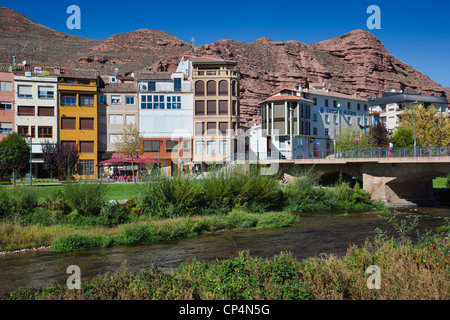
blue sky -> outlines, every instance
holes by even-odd
[[[346,1],[326,0],[313,1],[291,0],[270,1],[266,0],[252,1],[241,0],[153,1],[124,1],[110,0],[106,1],[66,0],[55,1],[1,0],[0,5],[11,8],[46,26],[59,31],[90,38],[102,40],[114,34],[128,32],[142,28],[157,29],[173,34],[182,40],[189,41],[194,37],[196,45],[202,45],[221,39],[231,39],[239,41],[250,42],[264,36],[280,41],[296,40],[306,43],[317,42],[341,35],[355,29],[367,30],[382,41],[388,51],[402,61],[421,71],[440,84],[450,86],[450,0],[411,1],[357,0]],[[381,29],[368,30],[366,23],[370,15],[366,12],[368,5],[378,5],[381,10]],[[73,4],[81,8],[81,30],[68,29],[66,23],[70,15],[66,13],[67,7]]]

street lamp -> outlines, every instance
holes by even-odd
[[[416,149],[417,145],[416,136],[416,108],[418,104],[417,99],[416,100],[413,104],[414,106],[414,157],[416,157]]]

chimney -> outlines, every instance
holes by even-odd
[[[54,69],[54,73],[57,75],[61,75],[61,68],[59,66],[55,66]]]

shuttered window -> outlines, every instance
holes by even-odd
[[[216,122],[208,122],[207,125],[207,135],[216,135]]]
[[[38,116],[46,116],[53,117],[54,115],[54,107],[38,107]]]
[[[65,117],[61,118],[61,129],[66,130],[72,130],[76,129],[76,118],[74,117]]]
[[[225,80],[223,80],[219,82],[219,95],[222,96],[227,96],[228,94],[228,82]]]
[[[35,114],[35,107],[33,106],[18,106],[18,115],[21,116],[34,116]]]
[[[219,103],[219,115],[228,115],[228,101],[226,100],[220,100]]]
[[[202,122],[196,122],[195,125],[195,135],[203,135],[204,133],[204,123]]]
[[[21,98],[31,98],[32,96],[32,86],[18,85],[18,97]]]
[[[226,135],[226,131],[228,128],[228,122],[219,122],[219,131],[220,131],[222,135]]]
[[[144,140],[143,144],[144,146],[144,152],[159,152],[160,146],[160,141],[158,140]]]
[[[93,153],[94,151],[94,141],[80,141],[80,152],[83,153]]]
[[[196,81],[195,86],[195,95],[198,96],[203,96],[205,95],[205,91],[204,82],[202,81]]]
[[[94,118],[80,118],[80,129],[83,130],[93,130],[94,128]]]
[[[207,82],[207,95],[210,96],[215,96],[216,94],[216,82],[212,80]]]
[[[195,101],[195,115],[204,115],[205,113],[205,105],[204,101]]]
[[[76,141],[61,141],[61,146],[63,150],[66,149],[76,149]]]
[[[210,100],[208,101],[207,102],[207,114],[210,115],[216,115],[216,101],[214,100]]]

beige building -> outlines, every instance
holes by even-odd
[[[234,159],[234,153],[237,148],[236,132],[239,126],[239,84],[240,76],[239,72],[236,68],[236,62],[204,57],[189,57],[185,60],[191,62],[188,69],[192,69],[192,78],[194,90],[194,108],[193,119],[194,125],[193,148],[193,164],[202,165],[205,170],[208,164],[228,162]]]
[[[138,126],[138,113],[137,90],[136,83],[132,81],[120,83],[118,82],[110,83],[106,83],[99,89],[98,104],[98,129],[99,143],[98,147],[99,157],[99,162],[111,158],[112,153],[116,151],[114,143],[120,138],[126,124],[133,124]]]

